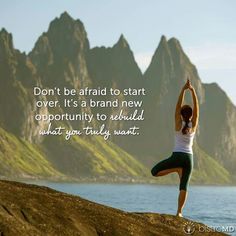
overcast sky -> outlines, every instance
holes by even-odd
[[[66,10],[73,18],[80,19],[84,24],[87,32],[91,47],[104,45],[105,46],[112,46],[118,39],[121,33],[123,33],[135,55],[135,57],[142,71],[146,69],[157,46],[160,40],[161,35],[165,35],[168,38],[175,37],[180,41],[183,48],[192,61],[197,67],[202,81],[207,83],[216,82],[225,90],[235,105],[236,103],[236,32],[235,28],[236,24],[236,1],[232,0],[161,0],[84,0],[52,0],[48,1],[16,0],[1,0],[0,5],[0,28],[4,27],[13,34],[14,42],[15,47],[23,51],[29,52],[37,39],[43,31],[47,31],[49,22]]]

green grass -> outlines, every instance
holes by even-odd
[[[37,146],[30,143],[24,140],[20,139],[13,135],[0,128],[0,172],[1,176],[12,177],[22,177],[28,175],[28,176],[45,177],[63,177],[63,174],[54,169],[49,161],[46,159]]]
[[[231,178],[230,173],[213,158],[207,154],[196,144],[194,146],[194,155],[198,157],[195,161],[194,166],[195,164],[192,179],[192,181],[196,183],[211,184],[230,184],[231,182]]]
[[[11,178],[23,177],[49,178],[64,178],[97,177],[101,176],[116,177],[127,177],[142,178],[152,180],[157,183],[164,184],[178,184],[179,180],[177,174],[171,174],[167,176],[159,178],[155,178],[151,176],[149,168],[145,167],[142,163],[110,141],[104,141],[102,137],[92,137],[92,138],[76,136],[72,137],[70,141],[66,141],[63,136],[51,137],[47,137],[41,145],[36,145],[19,138],[0,128],[0,175]],[[194,146],[194,168],[191,180],[191,184],[231,184],[231,177],[229,172],[216,161],[208,155],[196,144]]]
[[[44,142],[45,152],[47,155],[47,157],[59,171],[73,177],[79,177],[104,176],[114,177],[118,176],[123,177],[127,176],[136,177],[142,177],[147,176],[148,169],[133,157],[113,143],[106,141],[104,141],[102,137],[94,137],[90,138],[86,137],[74,136],[67,142],[63,137],[56,136],[58,137],[48,137]]]

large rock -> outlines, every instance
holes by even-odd
[[[0,181],[0,234],[6,236],[25,235],[62,235],[69,236],[73,235],[88,236],[126,236],[133,235],[137,236],[174,235],[178,236],[185,235],[184,229],[190,223],[194,225],[195,231],[193,235],[225,235],[220,233],[209,233],[198,232],[203,229],[204,225],[200,223],[190,221],[186,219],[170,215],[154,213],[130,213],[109,207],[86,200],[79,197],[66,194],[48,188],[14,182],[4,181]]]

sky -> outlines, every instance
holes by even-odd
[[[47,31],[49,23],[56,17],[60,16],[62,12],[67,11],[74,19],[79,19],[83,22],[88,35],[91,47],[98,46],[111,46],[115,44],[122,33],[129,43],[129,44],[142,71],[145,71],[150,62],[152,56],[159,43],[161,36],[164,35],[168,38],[174,37],[179,40],[184,50],[192,62],[197,67],[201,80],[205,83],[217,82],[221,88],[225,90],[233,103],[236,104],[236,32],[235,28],[236,22],[236,0],[230,0],[145,0],[53,0],[47,1],[17,0],[0,0],[0,28],[4,27],[9,32],[13,34],[13,39],[15,48],[28,52],[32,49],[37,39],[43,32]]]

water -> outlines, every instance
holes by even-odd
[[[175,214],[176,212],[178,193],[178,187],[176,186],[133,184],[92,184],[64,183],[42,182],[33,182],[36,184],[43,185],[64,192],[80,196],[95,202],[132,212],[154,212],[170,214]],[[229,234],[236,235],[236,187],[210,186],[190,186],[188,194],[188,198],[183,212],[185,217],[195,221],[198,221],[206,224],[209,226],[219,227],[218,230],[222,230],[222,227],[233,226],[235,232]]]

